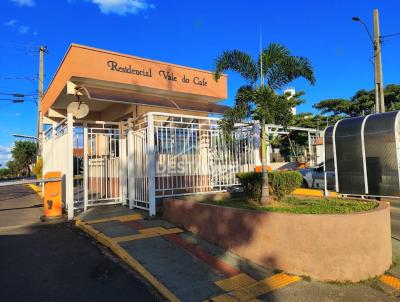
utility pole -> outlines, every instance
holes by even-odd
[[[379,14],[378,9],[374,9],[373,15],[374,25],[374,67],[375,89],[375,110],[377,113],[381,113],[385,112],[385,106],[384,97],[382,69],[381,52],[381,40],[379,20]]]
[[[47,47],[45,46],[40,46],[39,49],[39,65],[38,88],[38,113],[37,136],[37,157],[41,157],[43,148],[42,149],[43,141],[43,125],[42,104],[42,100],[44,93],[44,55],[47,51]]]

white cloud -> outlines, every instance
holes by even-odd
[[[12,19],[8,21],[3,23],[4,25],[8,27],[13,28],[19,32],[21,34],[26,34],[30,32],[31,31],[30,27],[22,24],[21,25],[17,26],[15,26],[19,23],[20,24],[20,22],[17,21],[19,20]],[[37,31],[33,31],[32,34],[33,36],[37,36],[38,34],[38,32]]]
[[[24,25],[22,25],[18,27],[18,30],[20,34],[25,34],[29,32],[29,27]]]
[[[6,112],[8,113],[4,113],[3,115],[9,117],[16,117],[21,116],[21,113],[19,112],[12,112],[14,113]]]
[[[26,6],[31,7],[35,6],[35,1],[33,0],[9,0],[12,2],[20,6]]]
[[[148,0],[85,0],[90,1],[95,4],[99,6],[101,13],[108,14],[112,13],[120,15],[133,14],[137,14],[140,12],[145,11],[149,9],[155,8],[154,4],[149,3]]]
[[[6,162],[10,160],[12,156],[11,155],[11,149],[13,149],[9,146],[6,146],[0,145],[0,163],[4,164]]]
[[[4,23],[5,26],[14,26],[17,21],[17,20],[12,19]]]

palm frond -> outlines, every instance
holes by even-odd
[[[239,88],[237,93],[235,97],[235,102],[234,107],[227,110],[224,114],[223,118],[219,121],[219,125],[223,131],[226,139],[230,138],[230,134],[234,129],[235,124],[243,121],[247,118],[251,117],[251,106],[253,99],[253,93],[254,93],[252,85],[246,85]]]
[[[276,62],[280,61],[289,56],[290,56],[290,52],[289,49],[284,46],[280,44],[274,43],[270,43],[269,46],[262,51],[258,58],[258,70],[260,70],[261,60],[262,57],[263,76],[266,76],[268,71],[270,67],[276,64]]]
[[[215,62],[215,69],[214,76],[217,81],[223,72],[230,70],[237,72],[246,80],[252,83],[256,82],[258,77],[257,68],[256,64],[251,57],[251,56],[244,52],[237,50],[231,51],[225,51],[219,56],[217,58]]]
[[[294,80],[298,78],[303,78],[309,81],[313,86],[315,83],[315,78],[312,65],[309,59],[304,57],[294,56],[288,56],[270,66],[269,70],[267,71],[268,75],[268,84],[271,88],[276,89],[281,88]]]

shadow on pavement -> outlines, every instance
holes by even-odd
[[[4,302],[11,301],[126,301],[155,301],[155,296],[147,286],[129,271],[124,269],[120,265],[104,255],[104,252],[91,242],[87,236],[77,231],[68,223],[57,224],[20,228],[0,232],[0,278],[1,289],[0,294],[0,301]]]

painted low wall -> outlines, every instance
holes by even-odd
[[[163,205],[163,214],[166,219],[177,225],[186,229],[211,242],[230,250],[239,255],[265,267],[280,269],[293,274],[308,276],[317,280],[349,281],[354,282],[371,278],[384,273],[392,263],[390,215],[389,204],[381,203],[378,208],[367,212],[338,215],[315,215],[259,212],[204,204],[188,199],[165,199]]]

